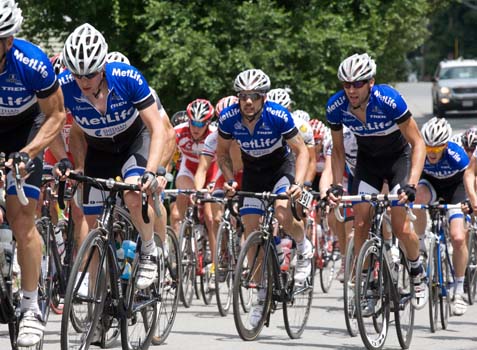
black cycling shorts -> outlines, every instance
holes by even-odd
[[[354,177],[352,182],[351,195],[364,194],[380,193],[385,180],[389,183],[390,194],[396,194],[398,190],[407,184],[411,162],[411,151],[410,146],[406,146],[399,154],[388,154],[384,156],[369,156],[358,150],[357,160]]]
[[[123,180],[135,176],[140,176],[144,173],[147,163],[147,159],[149,154],[150,136],[148,129],[144,129],[134,140],[129,147],[123,153],[112,153],[88,146],[85,161],[85,175],[93,177],[104,178],[114,178],[120,175]],[[100,191],[87,185],[83,186],[83,210],[86,215],[97,215],[102,213],[103,200],[107,197],[107,192]]]
[[[23,123],[12,129],[9,129],[8,132],[0,132],[0,152],[4,152],[7,159],[11,153],[20,151],[24,147],[36,136],[44,120],[44,113],[39,113],[30,121]],[[39,199],[42,174],[43,170],[43,150],[33,160],[35,167],[33,171],[25,181],[24,186],[25,195],[29,198],[37,200]],[[6,168],[7,176],[7,195],[16,195],[16,190],[11,170]]]

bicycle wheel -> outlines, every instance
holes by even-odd
[[[138,289],[136,286],[136,277],[138,273],[139,254],[136,255],[132,265],[131,275],[128,282],[124,298],[126,305],[126,316],[121,319],[121,339],[123,349],[134,350],[147,350],[152,340],[156,328],[156,324],[158,316],[158,301],[160,300],[161,286],[165,270],[164,265],[164,257],[162,253],[162,249],[158,249],[157,264],[158,275],[150,286],[144,289]]]
[[[430,325],[430,329],[433,334],[437,330],[437,326],[439,314],[439,306],[440,302],[439,293],[440,287],[438,273],[438,265],[436,247],[436,243],[434,238],[432,238],[429,243],[428,256],[428,265],[427,270],[429,289],[429,299],[428,304]]]
[[[354,252],[354,238],[352,237],[348,243],[346,255],[344,274],[344,281],[343,296],[344,308],[345,320],[348,333],[351,337],[357,336],[358,332],[358,327],[356,319],[355,301],[355,282],[356,262],[356,258]]]
[[[41,269],[38,286],[38,302],[42,317],[45,322],[48,320],[50,311],[50,301],[53,293],[54,265],[55,264],[52,250],[50,238],[53,233],[53,227],[50,221],[48,219],[44,220],[41,220],[41,224],[37,224],[37,228],[43,241],[43,251],[41,263]]]
[[[161,289],[161,298],[158,307],[158,317],[155,334],[152,339],[152,345],[160,345],[164,343],[172,329],[176,316],[179,298],[179,293],[181,270],[179,244],[175,232],[169,227],[166,228],[166,238],[167,240],[166,249],[162,245],[165,256],[165,271]],[[159,238],[156,234],[155,237]]]
[[[467,292],[469,305],[473,305],[474,303],[477,291],[477,246],[476,233],[472,226],[469,231],[468,246],[468,261],[466,269],[466,290]]]
[[[197,266],[195,251],[197,247],[197,243],[193,237],[192,225],[186,221],[181,224],[179,239],[182,270],[182,277],[180,289],[180,297],[183,304],[186,308],[189,308],[193,299],[196,287],[196,264]]]
[[[290,299],[283,303],[283,313],[285,326],[287,333],[291,339],[297,339],[302,335],[308,320],[313,299],[315,267],[313,263],[311,273],[307,278],[303,286],[298,288],[294,288],[294,279],[289,277],[288,278],[288,284],[287,288]],[[288,276],[293,276],[294,272],[294,268],[289,271],[290,275]]]
[[[390,309],[389,300],[389,282],[386,270],[385,264],[381,264],[379,257],[381,253],[380,248],[374,240],[367,240],[363,245],[358,256],[356,272],[356,285],[355,289],[356,295],[355,302],[357,306],[356,311],[356,317],[361,338],[367,349],[374,350],[381,349],[385,342],[388,333]]]
[[[332,243],[329,239],[325,239],[323,247],[321,247],[322,251],[322,255],[321,257],[323,265],[320,270],[320,282],[321,288],[324,293],[328,293],[336,276],[337,264],[337,255],[333,253],[332,248]]]
[[[399,342],[402,349],[407,349],[409,348],[413,333],[415,311],[412,305],[412,297],[414,293],[414,285],[411,280],[410,275],[410,265],[408,260],[407,260],[405,252],[400,248],[400,259],[399,264],[394,264],[393,268],[395,269],[394,273],[396,274],[395,294],[396,296],[393,301],[396,330]]]
[[[448,320],[451,313],[451,301],[452,297],[451,295],[455,281],[452,275],[452,271],[451,262],[447,257],[446,253],[444,252],[441,259],[442,278],[443,282],[441,287],[440,302],[440,310],[441,324],[443,329],[447,329],[448,325]],[[440,249],[445,249],[442,245]]]
[[[95,332],[105,304],[107,289],[107,278],[106,268],[107,260],[105,256],[107,247],[102,237],[107,233],[102,229],[93,229],[88,235],[84,241],[79,251],[75,262],[72,269],[65,296],[65,300],[61,323],[61,350],[67,350],[88,348],[92,341],[96,340]]]
[[[219,312],[221,316],[226,316],[230,308],[232,298],[233,284],[233,270],[235,267],[235,261],[233,251],[233,242],[229,241],[230,236],[235,237],[235,234],[231,234],[230,223],[222,222],[219,227],[217,235],[215,262],[216,262],[215,271],[215,293]]]
[[[205,305],[209,305],[212,299],[215,294],[215,282],[212,289],[210,281],[214,272],[216,271],[212,271],[212,266],[211,254],[214,254],[210,250],[208,240],[205,235],[202,239],[201,251],[200,249],[199,253],[199,257],[202,261],[202,270],[199,275],[200,285],[200,289],[201,295]]]
[[[273,281],[272,260],[271,251],[265,252],[266,243],[263,239],[263,232],[255,231],[249,235],[243,246],[238,259],[234,277],[233,294],[233,312],[235,325],[239,335],[244,340],[250,341],[256,339],[268,319],[271,305]],[[250,290],[254,294],[251,298],[252,304],[248,312],[243,311],[243,296],[248,294]],[[262,260],[267,256],[267,261]]]

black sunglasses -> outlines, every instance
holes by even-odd
[[[362,87],[368,83],[368,80],[361,80],[363,81],[347,82],[343,82],[343,86],[345,89],[349,89],[352,87],[354,87],[356,89],[358,89]]]
[[[73,77],[74,77],[80,80],[84,78],[88,79],[88,80],[92,79],[98,75],[99,73],[99,71],[91,73],[88,74],[82,75],[72,73]]]
[[[245,101],[249,99],[249,97],[252,101],[256,101],[262,98],[264,95],[260,93],[240,93],[237,95],[240,100]]]

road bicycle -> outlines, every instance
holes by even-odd
[[[205,190],[199,191],[188,189],[176,189],[163,191],[168,195],[180,195],[178,194],[193,196],[195,203],[191,203],[188,207],[183,221],[180,226],[179,235],[179,243],[182,267],[181,266],[182,275],[180,291],[180,298],[183,304],[186,308],[190,307],[195,293],[199,291],[196,285],[196,278],[199,277],[200,293],[205,304],[209,305],[216,292],[210,288],[210,280],[212,273],[211,269],[212,265],[211,252],[209,246],[207,230],[204,222],[203,213],[203,203],[217,200],[205,197]]]
[[[218,309],[221,316],[226,316],[232,303],[233,285],[234,272],[241,247],[241,242],[243,231],[243,227],[238,213],[235,207],[237,204],[237,198],[232,198],[224,199],[225,207],[217,233],[216,265],[215,270],[216,276],[215,281],[216,285],[215,290]],[[249,308],[250,298],[244,298],[244,307]]]
[[[68,178],[108,192],[104,200],[103,211],[98,221],[98,228],[90,231],[79,250],[68,282],[61,324],[61,350],[86,349],[93,343],[101,342],[102,335],[108,334],[111,329],[114,335],[120,327],[122,349],[144,349],[148,348],[154,334],[158,317],[158,304],[161,300],[161,284],[165,270],[162,250],[158,249],[157,269],[159,275],[148,288],[141,290],[136,287],[139,255],[141,240],[136,230],[130,233],[131,240],[137,238],[137,246],[129,275],[125,278],[117,256],[117,249],[121,244],[114,228],[117,216],[118,207],[116,203],[118,194],[124,191],[140,191],[139,186],[109,179],[102,179],[85,176],[71,171]],[[142,214],[144,222],[149,223],[147,212],[148,198],[142,191]],[[129,229],[127,225],[122,228]]]
[[[258,198],[262,201],[265,212],[258,230],[249,234],[241,249],[238,259],[234,276],[233,297],[233,309],[235,325],[241,338],[248,341],[256,339],[264,326],[269,326],[270,315],[282,306],[285,328],[290,338],[296,338],[300,337],[305,328],[311,308],[313,296],[314,278],[314,264],[312,264],[312,270],[302,286],[297,287],[294,280],[295,266],[291,263],[289,268],[285,270],[281,269],[281,263],[279,259],[273,234],[274,202],[278,200],[290,200],[289,196],[282,194],[273,194],[268,192],[258,193],[242,191],[238,191],[237,196]],[[263,311],[259,320],[253,321],[250,316],[253,315],[253,309],[259,304],[263,306]],[[253,293],[251,307],[246,309],[243,306],[243,297]],[[261,294],[265,294],[264,300],[257,297]],[[292,254],[290,261],[294,261]]]
[[[428,205],[414,204],[409,207],[416,209],[425,209],[429,210],[431,221],[431,225],[429,239],[429,246],[427,254],[427,274],[429,282],[429,312],[430,328],[433,333],[437,330],[437,325],[440,317],[441,325],[443,329],[447,329],[449,317],[451,313],[451,309],[452,289],[455,284],[455,274],[450,253],[448,247],[450,243],[448,238],[449,234],[449,228],[447,216],[447,211],[454,209],[461,209],[461,204],[453,204],[433,203]]]
[[[384,213],[389,206],[396,205],[398,195],[373,194],[367,195],[343,196],[341,201],[349,201],[353,202],[366,201],[370,203],[374,209],[368,238],[364,243],[361,248],[356,261],[355,284],[354,291],[355,295],[353,308],[356,312],[356,318],[360,335],[366,348],[371,350],[382,349],[388,333],[390,321],[390,313],[393,312],[396,330],[400,347],[406,350],[409,346],[412,338],[414,323],[414,309],[411,302],[414,292],[414,287],[410,275],[410,265],[403,249],[394,238],[391,246],[387,246],[384,242],[382,228]],[[349,283],[353,281],[353,276],[348,276]],[[393,249],[397,251],[396,255],[391,253]]]

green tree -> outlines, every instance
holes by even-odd
[[[378,63],[377,82],[390,82],[402,79],[406,72],[406,55],[420,46],[428,36],[428,19],[436,8],[431,0],[250,0],[246,1],[230,0],[200,1],[168,0],[115,0],[79,1],[66,5],[58,0],[19,0],[26,19],[24,35],[43,43],[48,36],[54,36],[62,40],[79,24],[89,22],[104,33],[111,50],[119,50],[126,54],[134,65],[141,69],[151,85],[157,90],[169,114],[184,108],[193,99],[200,97],[216,102],[220,97],[234,93],[231,86],[235,77],[241,70],[254,67],[263,69],[271,78],[273,87],[290,86],[297,108],[309,111],[313,116],[323,118],[325,101],[339,88],[336,73],[340,60],[356,52],[368,52]]]

